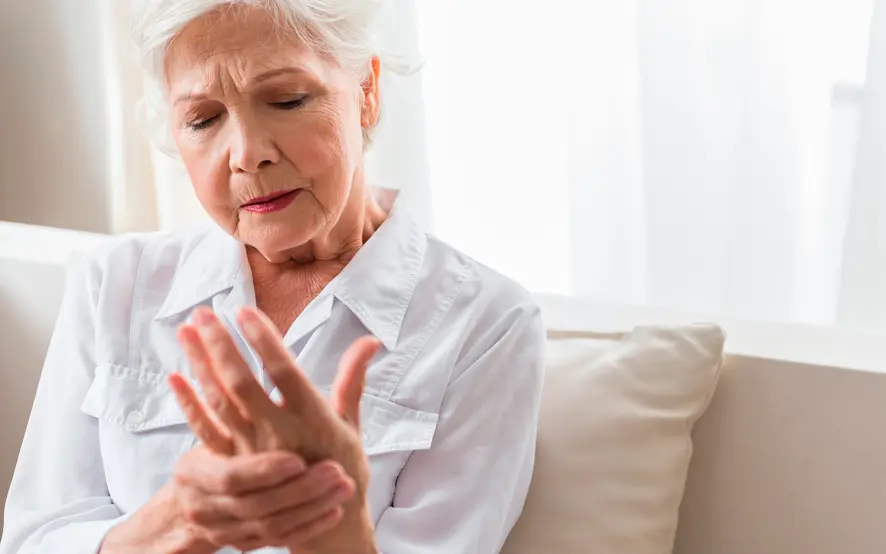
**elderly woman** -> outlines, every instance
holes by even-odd
[[[379,61],[371,44],[378,3],[367,0],[152,0],[141,10],[136,36],[162,87],[173,139],[200,201],[214,224],[184,232],[120,237],[73,266],[8,499],[1,554],[51,554],[267,551],[362,554],[497,553],[521,510],[532,472],[539,403],[543,333],[538,309],[524,289],[419,230],[390,191],[367,187],[362,156],[379,114]]]

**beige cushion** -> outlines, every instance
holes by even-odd
[[[641,327],[629,333],[588,338],[552,334],[548,347],[548,366],[541,412],[536,468],[526,506],[504,549],[502,554],[668,554],[672,551],[680,506],[692,451],[691,428],[703,413],[715,389],[723,357],[724,333],[716,326],[700,325],[681,327]]]

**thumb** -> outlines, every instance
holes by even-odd
[[[331,397],[332,408],[343,419],[351,423],[356,429],[360,429],[360,419],[359,414],[360,402],[364,389],[366,373],[371,360],[379,350],[381,344],[377,339],[368,336],[359,339],[352,344],[344,354],[341,359],[337,376],[333,385]]]

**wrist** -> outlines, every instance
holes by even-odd
[[[354,502],[346,511],[346,515],[343,523],[348,529],[347,535],[351,537],[351,547],[348,553],[359,554],[378,554],[375,538],[375,527],[372,521],[371,512],[370,508],[366,499],[360,499],[359,502]]]
[[[375,531],[371,516],[371,511],[365,501],[355,499],[343,504],[344,514],[338,525],[331,531],[307,543],[290,549],[291,554],[317,554],[321,553],[338,554],[378,554],[375,538]]]
[[[129,518],[112,529],[105,538],[100,549],[100,554],[160,553],[167,554],[212,554],[218,550],[215,546],[196,537],[179,516],[178,506],[171,488],[167,486],[160,490],[148,503]]]

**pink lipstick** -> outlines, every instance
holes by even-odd
[[[290,205],[302,190],[300,189],[281,192],[253,199],[241,206],[242,209],[252,213],[263,214],[275,212],[282,210]]]

